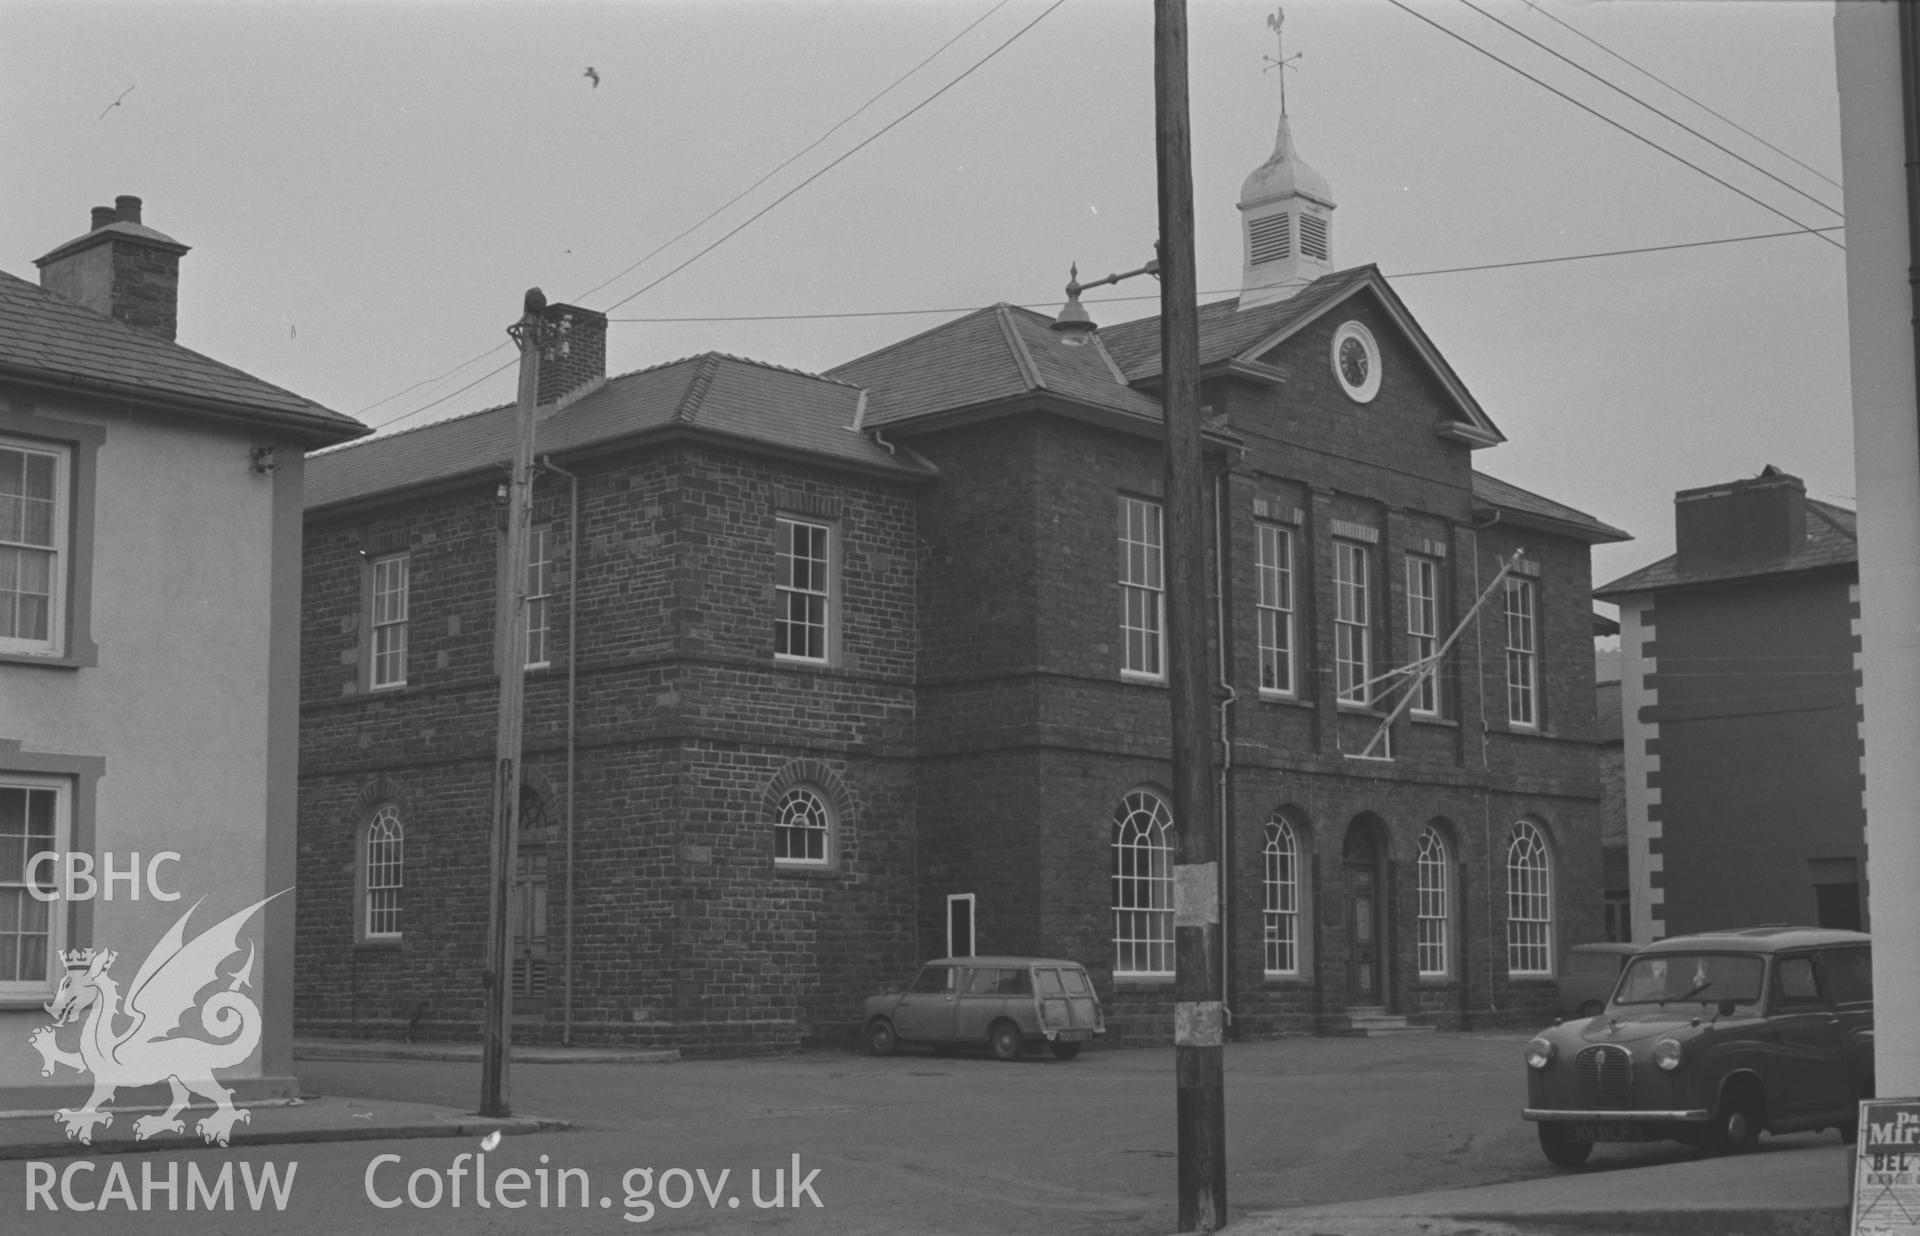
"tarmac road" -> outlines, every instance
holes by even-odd
[[[136,1191],[144,1173],[218,1169],[223,1163],[299,1165],[288,1203],[265,1218],[276,1233],[622,1231],[832,1233],[935,1232],[1162,1233],[1174,1230],[1174,1070],[1172,1049],[1089,1051],[1072,1063],[905,1054],[885,1060],[834,1050],[735,1060],[632,1064],[520,1064],[513,1072],[515,1115],[567,1119],[571,1132],[516,1134],[486,1152],[488,1176],[515,1169],[556,1181],[562,1168],[591,1183],[560,1207],[478,1208],[472,1178],[481,1146],[474,1138],[395,1139],[120,1155]],[[1520,1121],[1525,1033],[1361,1039],[1293,1039],[1228,1047],[1230,1215],[1557,1176],[1539,1155],[1531,1127]],[[472,1063],[301,1060],[303,1089],[364,1103],[372,1133],[391,1104],[431,1104],[471,1111],[479,1096],[479,1068]],[[263,1220],[242,1202],[233,1213],[22,1213],[27,1164],[0,1163],[0,1230],[27,1232],[255,1232]],[[1687,1147],[1659,1144],[1600,1148],[1589,1171],[1696,1160]],[[83,1199],[101,1194],[104,1165],[77,1178]],[[448,1204],[457,1174],[463,1206]]]
[[[1089,1051],[1070,1064],[1035,1058],[1007,1066],[978,1056],[941,1057],[909,1052],[885,1060],[843,1052],[646,1066],[522,1066],[513,1072],[515,1112],[570,1119],[577,1130],[558,1139],[604,1149],[608,1171],[622,1162],[743,1170],[787,1162],[793,1152],[827,1165],[817,1183],[836,1230],[1159,1232],[1172,1231],[1175,1188],[1174,1066],[1172,1049]],[[1553,1176],[1519,1110],[1524,1100],[1523,1032],[1358,1039],[1295,1039],[1230,1045],[1227,1056],[1230,1214]],[[307,1062],[300,1072],[309,1089],[343,1094],[356,1088],[399,1098],[472,1106],[478,1075],[465,1066]],[[1599,1147],[1589,1171],[1691,1160],[1699,1153],[1674,1143]],[[786,1230],[807,1216],[770,1210],[753,1217]],[[679,1230],[696,1219],[691,1207],[657,1219]]]

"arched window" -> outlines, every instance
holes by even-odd
[[[1290,976],[1300,974],[1300,849],[1297,836],[1291,824],[1283,818],[1277,816],[1266,825],[1264,853],[1264,970],[1269,975]]]
[[[1552,911],[1550,855],[1543,835],[1533,823],[1522,819],[1512,829],[1507,855],[1507,925],[1508,967],[1510,976],[1544,976],[1552,973]]]
[[[1423,977],[1443,977],[1449,973],[1449,857],[1446,842],[1437,829],[1429,826],[1422,830],[1417,858],[1417,948],[1419,973]]]
[[[396,939],[401,935],[400,918],[404,870],[403,855],[403,828],[399,810],[393,803],[383,803],[376,810],[365,832],[363,934],[368,939]]]
[[[776,865],[823,867],[829,862],[832,817],[823,797],[808,786],[798,786],[787,791],[778,804],[776,811],[774,856]]]
[[[1122,975],[1169,975],[1173,974],[1173,908],[1172,851],[1169,835],[1172,819],[1169,807],[1152,791],[1140,790],[1127,795],[1113,814],[1113,901],[1116,956],[1115,973]]]

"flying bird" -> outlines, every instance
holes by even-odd
[[[121,106],[121,101],[137,86],[137,82],[135,85],[129,87],[117,98],[104,109],[100,115],[100,119],[104,119],[109,112],[114,108]]]
[[[600,76],[594,67],[588,66],[582,75],[591,79],[593,88],[597,88],[600,83]]]

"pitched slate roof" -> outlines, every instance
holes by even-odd
[[[1162,418],[1158,399],[1132,388],[1097,341],[1093,346],[1067,347],[1050,327],[1051,318],[1022,307],[1000,304],[977,311],[829,370],[829,376],[868,388],[871,397],[866,424],[890,425],[995,405],[1011,399],[1052,395],[1066,401],[1155,424]]]
[[[711,351],[609,379],[539,412],[536,424],[536,452],[561,455],[652,436],[685,435],[804,455],[864,471],[907,478],[932,477],[936,471],[911,451],[890,452],[853,427],[862,412],[863,391],[846,383]],[[403,432],[365,440],[313,456],[307,464],[306,506],[313,510],[415,487],[493,472],[510,460],[514,450],[515,405],[506,404]]]
[[[1788,556],[1708,570],[1681,571],[1676,553],[1595,589],[1594,596],[1603,599],[1683,585],[1719,582],[1858,564],[1856,513],[1849,509],[1808,497],[1805,501],[1807,539]]]
[[[312,444],[332,443],[367,432],[359,421],[146,331],[140,330],[0,271],[0,378],[29,382],[39,386],[160,405],[185,414],[244,420],[293,432]]]
[[[872,391],[871,424],[938,421],[1019,398],[1054,398],[1067,405],[1157,424],[1162,419],[1159,398],[1147,389],[1161,378],[1160,319],[1157,315],[1102,328],[1089,346],[1069,347],[1051,328],[1051,318],[1033,311],[1003,304],[984,309],[829,370],[829,375],[866,386]],[[1373,265],[1325,275],[1288,299],[1239,313],[1237,299],[1198,307],[1199,362],[1202,367],[1251,363],[1298,331],[1357,294],[1371,290],[1454,400],[1456,418],[1473,445],[1490,445],[1505,440]]]
[[[1571,536],[1590,543],[1627,541],[1633,539],[1630,534],[1603,522],[1588,514],[1475,470],[1472,475],[1472,501],[1476,514],[1499,513],[1510,520]]]

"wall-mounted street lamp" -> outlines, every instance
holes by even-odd
[[[1069,346],[1081,346],[1090,340],[1098,328],[1080,301],[1080,294],[1087,289],[1114,284],[1141,274],[1159,276],[1160,263],[1157,257],[1140,268],[1107,276],[1087,284],[1081,284],[1077,278],[1077,264],[1070,266],[1070,280],[1066,287],[1067,301],[1050,327],[1060,334],[1062,343]]]

